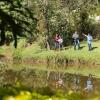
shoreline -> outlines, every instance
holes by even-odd
[[[83,76],[89,76],[87,75],[91,74],[96,78],[100,78],[100,66],[90,65],[89,65],[83,64],[85,65],[80,64],[76,65],[78,64],[74,65],[76,64],[70,64],[68,65],[60,63],[61,64],[48,63],[44,61],[45,62],[33,62],[33,60],[30,62],[29,63],[27,59],[26,61],[17,60],[13,62],[12,60],[9,61],[8,59],[7,63],[4,59],[3,61],[1,61],[0,65],[2,70],[2,68],[4,68],[18,70],[25,68],[28,69],[33,69],[47,71],[55,71],[64,73],[75,74],[79,74]]]

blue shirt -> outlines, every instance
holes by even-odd
[[[93,36],[89,35],[88,34],[87,39],[88,44],[91,44],[92,42],[92,37]]]

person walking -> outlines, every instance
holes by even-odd
[[[91,34],[89,32],[88,35],[84,34],[82,34],[86,37],[87,37],[88,49],[90,52],[92,49],[92,41],[93,39]]]
[[[74,50],[76,50],[77,46],[79,50],[80,47],[79,36],[76,30],[75,33],[74,32],[72,36],[74,43]]]

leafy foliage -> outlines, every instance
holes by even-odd
[[[6,39],[5,32],[7,31],[11,31],[13,35],[15,41],[14,45],[16,49],[17,46],[17,36],[25,36],[25,33],[23,32],[27,32],[32,34],[32,30],[35,30],[36,26],[37,19],[33,16],[33,10],[32,12],[28,6],[24,4],[23,0],[1,0],[0,3],[0,20],[1,36],[1,41],[0,43],[1,45],[5,43],[5,37]]]

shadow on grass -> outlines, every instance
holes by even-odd
[[[79,50],[80,49],[81,50],[86,46],[80,46]]]
[[[92,51],[93,50],[97,48],[99,47],[92,47]]]

